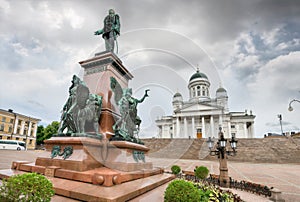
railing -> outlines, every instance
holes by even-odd
[[[239,181],[235,180],[230,177],[230,188],[239,189],[243,191],[251,192],[256,194],[265,196],[266,197],[270,197],[271,195],[271,190],[274,188],[272,187],[270,188],[267,186],[255,183],[244,181],[246,180]],[[210,174],[210,176],[206,179],[204,180],[212,184],[218,185],[220,184],[219,177],[218,175]],[[196,178],[195,175],[194,178]]]
[[[233,188],[242,190],[254,193],[260,195],[262,195],[266,197],[270,197],[271,195],[271,190],[274,188],[272,187],[270,188],[267,186],[255,183],[244,181],[245,180],[240,181],[234,180],[231,178],[230,179],[230,188]]]
[[[238,189],[256,194],[261,195],[265,197],[270,197],[272,192],[273,187],[269,187],[264,185],[259,184],[245,181],[246,180],[239,181],[235,180],[230,177],[230,187],[228,188]],[[183,179],[197,183],[200,182],[204,182],[208,184],[209,185],[215,185],[219,186],[220,185],[219,176],[220,175],[210,174],[210,176],[204,180],[203,181],[198,178],[192,174],[183,174],[181,173],[175,176],[178,178]],[[235,201],[243,201],[238,197],[240,196],[235,195]]]

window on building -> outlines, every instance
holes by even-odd
[[[22,122],[20,119],[18,122],[19,123],[17,124],[21,126]]]
[[[234,129],[235,127],[235,125],[231,125],[231,129]]]
[[[201,127],[200,129],[199,127],[197,130],[197,133],[201,133],[202,131]]]
[[[2,136],[0,136],[0,139],[2,139]]]
[[[17,128],[17,134],[20,134],[20,128]]]
[[[14,119],[10,119],[10,123],[13,123]]]
[[[19,140],[19,137],[16,137],[16,140]]]
[[[29,144],[32,144],[33,140],[32,142],[31,138]]]
[[[4,124],[1,124],[0,127],[0,131],[4,131]]]
[[[25,129],[23,134],[26,135],[27,135],[28,132],[27,129]]]
[[[27,139],[23,138],[23,141],[26,142],[26,140]]]
[[[195,90],[193,87],[192,92],[193,97],[197,96],[196,95]]]
[[[204,89],[202,92],[203,97],[204,96],[206,96],[205,91]]]
[[[6,122],[6,117],[2,117],[2,122]]]
[[[8,137],[7,136],[7,140],[10,140],[12,138]]]
[[[201,92],[200,86],[197,86],[197,96],[200,96],[200,92]]]
[[[9,126],[8,133],[12,133],[12,128],[13,130],[12,126]]]

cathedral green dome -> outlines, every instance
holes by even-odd
[[[192,81],[193,79],[202,78],[208,79],[208,77],[203,73],[201,73],[198,69],[197,72],[192,75],[189,81]]]
[[[178,92],[174,94],[173,98],[178,97],[182,97],[182,95]]]
[[[228,92],[222,87],[219,87],[221,88],[218,88],[216,92],[219,93],[221,93],[226,92],[224,93]]]

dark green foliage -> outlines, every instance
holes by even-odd
[[[173,165],[171,168],[172,173],[176,175],[180,173],[181,169],[178,165]]]
[[[192,182],[187,181],[183,180],[173,180],[168,186],[164,194],[164,201],[167,202],[196,202],[201,201],[201,195],[200,190],[195,187]]]
[[[208,168],[204,166],[199,166],[201,167],[197,167],[195,170],[195,176],[202,180],[207,178],[207,177],[209,173],[209,172]]]
[[[57,134],[57,133],[59,126],[59,122],[57,121],[53,121],[52,123],[47,126],[44,130],[44,138],[47,139],[51,138],[53,134]]]
[[[42,175],[35,173],[24,173],[26,174],[16,175],[11,177],[3,180],[3,184],[0,188],[0,201],[17,202],[25,202],[29,201],[38,202],[47,202],[51,200],[51,198],[54,194],[53,186],[51,182],[47,178]]]
[[[43,139],[44,135],[44,127],[45,126],[41,125],[37,127],[37,144],[39,145],[43,143],[44,137]]]
[[[195,186],[200,190],[201,190],[201,200],[199,201],[217,201],[230,202],[234,202],[234,196],[232,192],[226,191],[223,190],[216,186],[207,184],[203,180],[202,182],[194,183]]]
[[[38,145],[42,144],[44,140],[51,138],[54,134],[57,134],[59,126],[59,122],[58,121],[54,121],[46,127],[42,126],[43,125],[38,126],[37,131],[37,143]]]

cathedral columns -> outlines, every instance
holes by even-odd
[[[192,119],[192,133],[191,136],[190,134],[191,138],[196,138],[195,125],[195,120],[193,116]]]
[[[209,136],[214,137],[214,123],[213,116],[210,116],[210,121],[211,135]]]
[[[222,127],[223,129],[223,123],[222,114],[220,114],[219,117],[219,127]]]
[[[204,115],[202,118],[202,128],[201,133],[202,131],[202,137],[205,138],[206,136],[205,122]]]
[[[248,132],[247,127],[247,123],[244,123],[244,132],[245,138],[248,138]]]
[[[176,137],[177,139],[180,135],[180,126],[179,117],[177,117],[176,120]]]
[[[231,124],[229,120],[228,123],[228,137],[229,139],[232,135],[231,134]]]
[[[188,130],[187,125],[187,117],[184,117],[184,138],[186,138],[190,135],[188,135],[188,131],[186,130]]]

